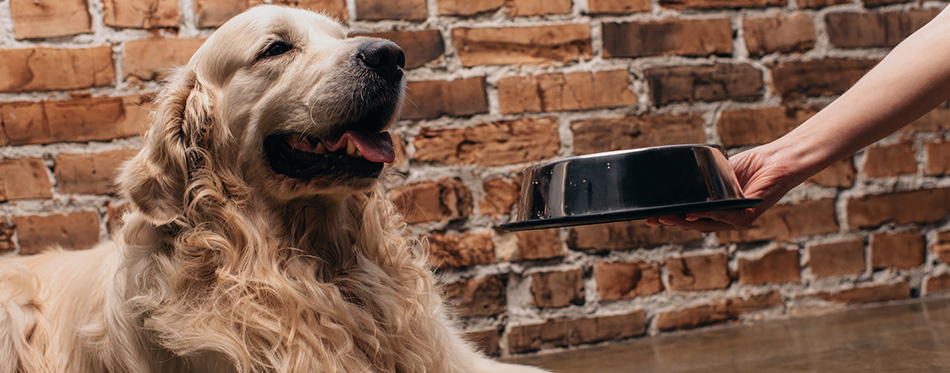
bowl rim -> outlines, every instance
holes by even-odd
[[[675,148],[714,148],[720,150],[728,160],[728,155],[724,146],[717,144],[701,144],[696,143],[692,144],[680,144],[644,147],[601,152],[567,157],[555,160],[545,161],[526,167],[522,172],[530,170],[572,161],[577,160],[583,160],[629,154]]]
[[[740,209],[755,207],[764,201],[760,198],[741,198],[735,199],[693,202],[681,204],[647,207],[592,214],[513,221],[497,224],[498,228],[509,232],[527,230],[557,228],[593,224],[640,220],[652,217],[671,215],[681,215],[692,212]]]

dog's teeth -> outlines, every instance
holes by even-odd
[[[312,147],[312,146],[308,138],[304,137],[303,137],[299,139],[298,138],[298,143],[305,145],[308,147]]]
[[[355,154],[355,156],[359,158],[363,158],[363,156],[359,150],[360,149],[356,149]]]
[[[324,144],[321,142],[316,145],[314,149],[314,153],[320,153],[318,154],[326,153],[327,150]]]
[[[355,146],[352,141],[347,141],[347,145],[346,154],[350,156],[356,156],[357,154],[357,150]]]

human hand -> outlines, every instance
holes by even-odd
[[[770,160],[771,152],[763,146],[736,155],[730,158],[730,162],[735,172],[740,185],[746,198],[762,198],[764,202],[753,208],[712,211],[689,213],[685,215],[674,215],[649,218],[646,223],[652,226],[665,225],[706,232],[730,230],[740,230],[749,227],[754,220],[777,202],[792,188],[798,184],[791,172],[779,162]]]

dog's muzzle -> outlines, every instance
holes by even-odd
[[[279,131],[268,136],[263,143],[266,159],[274,172],[296,179],[331,178],[376,178],[385,164],[394,161],[394,149],[390,135],[384,130],[395,120],[403,92],[405,56],[401,48],[390,41],[371,39],[356,46],[350,67],[356,74],[348,74],[336,84],[343,90],[332,99],[315,103],[314,108],[331,107],[345,113],[328,126],[302,132]]]

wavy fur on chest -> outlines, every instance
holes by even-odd
[[[238,371],[339,371],[339,367],[347,367],[348,371],[384,371],[403,372],[450,371],[441,360],[445,352],[434,350],[429,341],[446,339],[447,330],[434,321],[440,319],[440,305],[430,275],[411,252],[413,243],[402,235],[389,202],[378,198],[379,192],[352,197],[339,204],[315,203],[281,214],[294,223],[287,227],[261,215],[227,214],[195,223],[197,227],[170,234],[133,220],[129,222],[124,274],[128,304],[154,343],[180,356],[206,355],[209,351],[234,365]],[[147,243],[162,235],[157,248]]]

